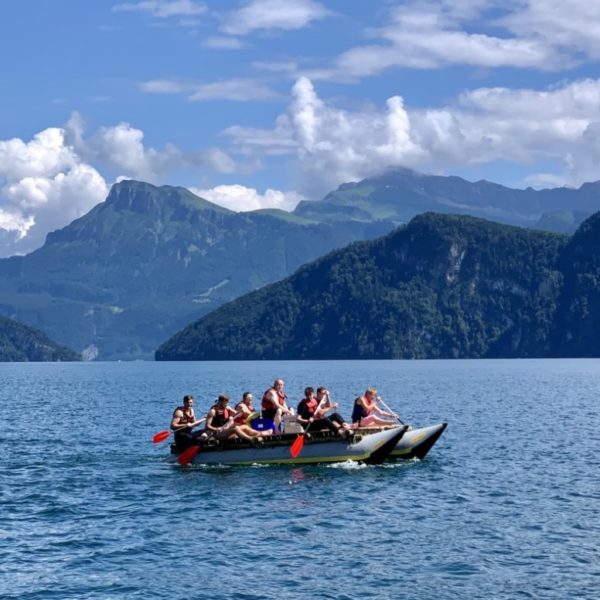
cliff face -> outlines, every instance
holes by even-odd
[[[545,356],[551,353],[550,337],[562,283],[562,275],[555,264],[568,239],[564,236],[505,226],[469,217],[427,214],[415,218],[409,224],[378,240],[354,244],[305,266],[291,277],[228,304],[193,324],[166,342],[157,352],[156,359],[401,358]]]

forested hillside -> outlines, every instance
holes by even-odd
[[[227,304],[186,328],[161,346],[155,355],[158,360],[179,359],[403,358],[477,357],[526,357],[551,355],[554,350],[551,345],[563,278],[558,259],[568,242],[567,236],[502,225],[470,217],[428,214],[415,218],[407,225],[380,239],[354,244],[303,267],[291,277]]]
[[[0,362],[32,362],[55,361],[79,361],[81,357],[71,350],[57,345],[42,332],[31,327],[26,326],[4,317],[0,317]]]

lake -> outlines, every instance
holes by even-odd
[[[597,598],[600,587],[600,360],[482,360],[478,361],[333,361],[311,362],[0,364],[0,574],[0,597],[32,599],[264,598],[443,598]],[[152,445],[152,434],[168,427],[171,413],[186,392],[195,395],[196,414],[203,414],[219,393],[229,393],[236,402],[247,389],[259,396],[277,376],[285,379],[288,396],[295,406],[305,386],[327,385],[346,418],[350,416],[352,399],[372,384],[402,419],[420,427],[446,420],[450,425],[425,460],[370,466],[355,465],[183,468],[167,463],[168,443]]]

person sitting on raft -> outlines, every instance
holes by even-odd
[[[174,434],[175,444],[179,447],[186,448],[197,443],[197,434],[192,433],[193,428],[205,421],[205,419],[196,419],[193,407],[193,396],[186,394],[183,398],[183,405],[178,407],[174,411],[170,427]]]
[[[256,413],[253,404],[253,397],[252,393],[248,391],[243,393],[242,400],[235,406],[234,423],[237,425],[250,425],[249,419],[252,415],[258,417],[258,413]]]
[[[383,426],[390,426],[395,423],[380,417],[387,417],[394,418],[393,414],[383,410],[377,406],[378,398],[376,388],[368,388],[364,395],[355,399],[352,415],[352,422],[358,427]]]
[[[287,397],[284,391],[284,381],[281,379],[275,379],[273,386],[264,392],[261,403],[261,415],[263,419],[270,420],[274,422],[276,430],[280,429],[281,418],[283,414],[293,415],[293,413],[286,404]]]
[[[326,387],[322,386],[317,388],[316,397],[317,403],[320,405],[318,413],[315,417],[322,418],[326,417],[333,422],[350,431],[350,427],[345,422],[341,415],[337,412],[330,413],[339,407],[338,403],[331,402],[330,394]]]
[[[210,434],[217,439],[226,439],[232,437],[238,437],[247,441],[262,441],[262,435],[272,434],[271,430],[260,432],[253,429],[247,425],[236,425],[234,421],[235,412],[227,407],[229,403],[230,399],[227,395],[220,395],[215,403],[210,409],[207,415],[206,422],[206,432]]]
[[[316,398],[312,386],[305,388],[305,396],[300,402],[297,407],[297,415],[296,420],[304,426],[306,431],[315,431],[327,429],[343,437],[348,437],[348,431],[339,424],[326,417],[319,416],[321,412],[317,398]]]

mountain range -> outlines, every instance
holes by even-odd
[[[107,200],[64,228],[49,234],[43,247],[30,254],[0,260],[0,314],[39,328],[59,342],[80,351],[85,359],[119,359],[150,358],[158,345],[183,327],[233,299],[291,275],[299,266],[355,241],[376,238],[425,211],[470,214],[519,225],[537,226],[559,231],[572,231],[586,216],[600,208],[600,183],[586,184],[578,189],[516,190],[484,181],[472,183],[457,177],[428,176],[400,168],[359,182],[344,184],[321,200],[301,202],[293,212],[266,210],[237,213],[211,203],[182,188],[127,181],[113,185]]]

